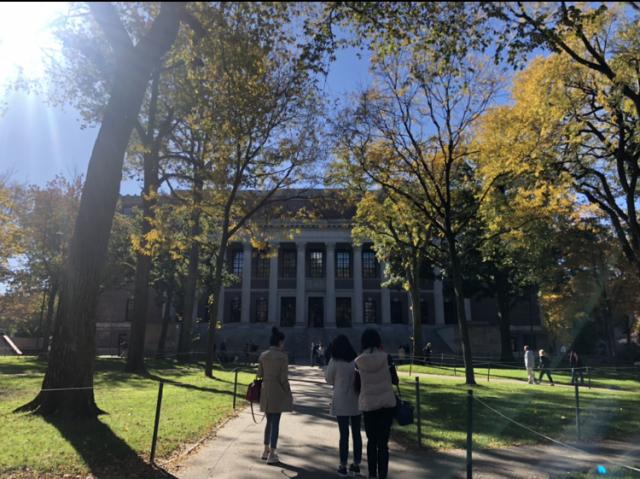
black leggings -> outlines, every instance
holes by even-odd
[[[386,479],[388,471],[389,453],[388,448],[388,444],[395,408],[382,408],[378,410],[363,412],[366,435],[368,439],[367,444],[367,456],[369,477],[377,477],[380,479]]]

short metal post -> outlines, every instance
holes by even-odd
[[[164,382],[160,381],[159,385],[155,418],[153,435],[151,448],[150,459],[150,463],[152,464],[154,463],[156,448],[157,439],[159,424],[163,391]]]
[[[417,434],[417,438],[418,446],[422,446],[421,422],[421,415],[420,408],[421,410],[420,399],[420,389],[419,376],[415,376],[416,400],[416,418]]]
[[[490,374],[491,364],[489,361],[488,365],[487,378],[487,382],[491,381],[490,380]]]
[[[236,397],[237,393],[238,377],[238,368],[235,368],[234,384],[233,397],[233,408],[235,411],[236,407]]]
[[[441,365],[444,365],[444,354],[442,351],[441,356]]]
[[[577,441],[579,442],[581,437],[580,418],[580,414],[579,391],[579,387],[577,381],[575,381],[575,389],[576,411],[576,429]]]
[[[410,364],[409,375],[410,377],[412,374],[412,368],[414,360],[414,354],[416,353],[412,353],[411,358]]]
[[[588,388],[591,389],[591,368],[589,367],[587,367],[588,381]]]
[[[456,366],[454,363],[454,376],[457,376],[457,373]]]
[[[467,430],[466,459],[467,479],[472,479],[472,442],[473,420],[473,390],[469,389],[467,399]]]

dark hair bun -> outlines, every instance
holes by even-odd
[[[273,346],[278,346],[279,343],[285,339],[285,335],[274,326],[272,329],[272,331],[270,339],[270,345]]]

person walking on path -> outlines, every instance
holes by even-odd
[[[270,341],[270,348],[262,353],[259,358],[258,375],[263,379],[260,397],[260,407],[266,416],[266,425],[264,435],[264,451],[261,458],[269,464],[277,464],[279,460],[277,453],[277,445],[279,434],[279,426],[281,414],[292,410],[293,400],[288,377],[288,356],[283,350],[285,335],[273,326]]]
[[[555,385],[550,373],[551,371],[551,366],[550,359],[542,348],[539,352],[539,369],[540,367],[539,383],[541,383],[545,372],[550,382],[550,385],[553,386]]]
[[[353,445],[353,461],[349,468],[349,472],[355,475],[360,473],[360,466],[362,454],[361,423],[361,415],[358,405],[358,394],[355,389],[354,382],[355,360],[356,354],[346,335],[339,335],[333,341],[330,346],[331,355],[325,373],[325,379],[327,383],[333,386],[330,414],[337,418],[340,436],[339,443],[339,455],[340,463],[337,471],[339,476],[346,477],[349,448],[349,427],[350,425]]]
[[[534,352],[530,349],[528,345],[524,345],[524,362],[528,377],[528,384],[537,384],[534,371],[535,367],[535,357]]]
[[[356,371],[356,390],[360,383],[359,409],[363,412],[367,443],[368,478],[387,479],[389,455],[388,442],[396,404],[396,399],[393,389],[393,385],[398,383],[397,373],[390,355],[383,351],[381,337],[375,329],[368,329],[363,332],[361,339],[362,353],[355,359]]]
[[[424,354],[425,358],[426,364],[431,364],[431,359],[432,349],[431,344],[429,341],[423,349]]]
[[[577,381],[577,376],[580,375],[580,385],[584,385],[584,377],[583,370],[584,366],[580,357],[573,349],[570,353],[569,359],[571,370],[571,385],[574,385]]]

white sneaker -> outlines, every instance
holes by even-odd
[[[277,453],[275,452],[270,452],[267,457],[266,462],[268,464],[276,464],[279,462],[279,458]]]
[[[269,451],[264,451],[261,456],[261,460],[266,461],[268,459]]]

